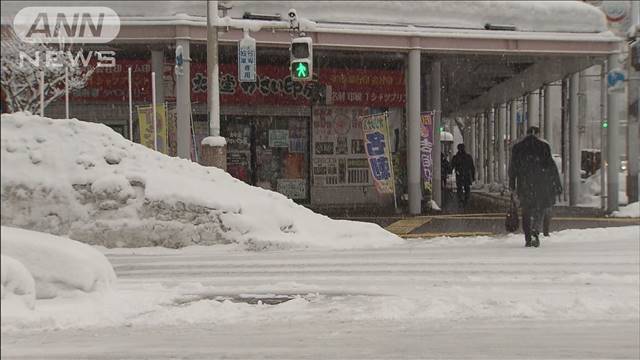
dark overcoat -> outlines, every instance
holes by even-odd
[[[516,191],[521,207],[532,208],[545,208],[553,206],[555,202],[556,196],[563,192],[557,167],[551,155],[550,147],[548,143],[533,135],[528,135],[520,141],[513,145],[511,160],[509,167],[509,183],[510,189]]]
[[[455,171],[456,177],[456,181],[465,185],[471,185],[474,180],[475,182],[475,169],[472,156],[467,153],[463,151],[458,151],[452,160],[451,165],[452,169]]]

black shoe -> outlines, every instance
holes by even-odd
[[[534,247],[539,247],[540,243],[539,239],[538,234],[533,234],[533,238],[531,244]]]
[[[545,232],[543,233],[544,237],[549,237],[550,236],[549,232]]]
[[[532,246],[531,239],[532,238],[528,237],[526,238],[525,239],[525,247],[530,247]]]

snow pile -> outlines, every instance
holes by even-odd
[[[108,290],[117,278],[109,262],[100,252],[88,245],[72,240],[48,234],[10,227],[1,226],[1,250],[3,257],[3,286],[5,282],[4,267],[4,255],[16,260],[15,262],[10,260],[7,276],[16,275],[18,281],[26,286],[18,286],[28,289],[29,285],[23,271],[17,270],[20,263],[26,269],[35,282],[35,296],[39,299],[47,299],[66,295],[74,291],[91,292]],[[19,275],[13,271],[20,271]]]
[[[581,185],[581,197],[579,201],[579,206],[592,207],[600,207],[601,200],[600,196],[601,184],[600,168],[592,175],[583,181]],[[618,176],[619,191],[618,192],[618,201],[620,205],[628,204],[628,198],[626,192],[626,179],[627,175],[626,172],[621,172]]]
[[[24,113],[2,114],[1,127],[1,224],[46,232],[108,247],[122,247],[207,245],[223,243],[240,243],[251,249],[261,249],[270,247],[315,246],[342,248],[385,246],[403,242],[400,238],[373,224],[331,220],[295,203],[281,194],[250,186],[213,167],[204,167],[184,159],[172,158],[125,139],[105,125],[72,120],[54,120]]]
[[[8,301],[17,301],[19,304],[24,305],[30,309],[33,309],[35,304],[35,283],[33,278],[23,264],[13,258],[0,254],[1,291],[0,298],[3,304]]]
[[[619,207],[619,211],[614,211],[611,215],[611,216],[616,217],[633,217],[640,218],[640,202],[635,202],[625,206]]]

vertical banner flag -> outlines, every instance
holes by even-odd
[[[137,108],[140,136],[140,143],[152,149],[154,148],[153,129],[153,119],[152,106],[140,106]],[[165,154],[168,154],[168,126],[165,106],[161,104],[156,106],[157,135],[158,151]]]
[[[369,165],[376,189],[380,193],[395,193],[395,186],[393,170],[389,145],[390,141],[388,129],[388,114],[386,113],[364,116],[360,117],[362,121],[362,125],[365,147],[368,158]]]
[[[432,188],[433,160],[432,158],[433,140],[434,135],[433,130],[434,111],[421,113],[421,127],[420,138],[421,160],[421,171],[425,189],[431,192]]]

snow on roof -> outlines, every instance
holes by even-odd
[[[256,14],[281,14],[284,20],[289,8],[295,8],[299,16],[323,24],[357,24],[382,25],[388,27],[413,25],[418,27],[468,29],[484,29],[486,24],[515,26],[517,31],[536,32],[598,33],[607,31],[606,17],[598,8],[579,1],[230,1],[226,2],[218,1],[232,6],[228,13],[231,18],[241,18],[246,11]],[[206,1],[168,1],[154,2],[152,7],[148,1],[104,1],[99,5],[109,7],[116,11],[126,25],[128,18],[163,19],[168,22],[186,16],[195,18],[195,22],[205,24],[206,8]],[[48,1],[3,1],[2,12],[2,23],[10,23],[13,16],[22,8],[28,6],[52,6]],[[92,2],[57,1],[56,6],[95,6]]]

